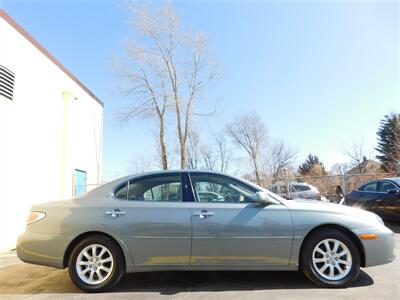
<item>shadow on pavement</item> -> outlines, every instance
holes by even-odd
[[[125,275],[120,283],[114,288],[113,292],[157,292],[164,295],[172,295],[184,292],[207,292],[230,291],[273,290],[280,289],[314,289],[318,287],[309,282],[305,276],[300,272],[286,272],[280,271],[276,272],[252,271],[231,271],[221,272],[199,271],[185,272],[162,272],[134,273]],[[26,264],[19,264],[0,269],[0,295],[15,294],[55,294],[82,293],[73,284],[70,280],[67,270],[61,270]],[[374,283],[373,279],[362,270],[356,282],[351,287],[369,286]]]
[[[183,292],[207,292],[230,291],[270,290],[283,289],[312,289],[319,288],[310,282],[301,272],[265,271],[226,271],[222,272],[196,271],[190,272],[165,272],[137,273],[127,274],[120,283],[114,290],[114,292],[126,292],[130,291],[141,292],[158,292],[165,295],[171,295]],[[359,277],[350,288],[353,287],[368,286],[374,283],[373,279],[366,273],[361,271]]]

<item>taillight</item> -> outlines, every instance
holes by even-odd
[[[39,212],[31,211],[29,214],[27,221],[27,225],[31,224],[45,217],[46,215],[45,213]]]

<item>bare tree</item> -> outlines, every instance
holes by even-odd
[[[344,150],[345,154],[351,159],[351,162],[353,166],[357,167],[359,174],[363,174],[366,171],[364,167],[365,163],[362,162],[366,161],[366,157],[364,148],[364,144],[362,140],[353,140]]]
[[[226,138],[226,134],[223,132],[216,134],[212,134],[209,140],[209,144],[201,143],[200,150],[201,155],[203,164],[202,167],[208,170],[218,170],[222,172],[226,172],[233,158],[232,153],[228,147],[228,142]]]
[[[350,168],[348,164],[346,163],[335,163],[331,168],[331,173],[334,175],[344,175]]]
[[[216,154],[213,147],[202,145],[201,149],[201,153],[202,159],[204,166],[205,169],[210,170],[214,170],[216,166],[217,162]]]
[[[232,122],[227,125],[227,132],[232,138],[234,142],[243,148],[250,158],[252,163],[255,176],[257,184],[262,185],[262,180],[259,166],[262,152],[265,148],[267,140],[267,130],[264,123],[260,117],[255,113],[248,113],[237,116]]]
[[[151,158],[154,162],[153,164],[155,168],[159,169],[163,169],[163,157],[167,157],[168,167],[169,169],[176,168],[177,154],[176,140],[175,135],[168,134],[164,136],[164,144],[166,147],[162,146],[159,141],[159,135],[154,131],[152,132],[153,140],[153,145],[155,150],[154,154],[147,152],[146,156]],[[168,128],[168,123],[167,121],[164,128]]]
[[[170,105],[169,100],[170,96],[167,87],[167,77],[159,67],[157,62],[158,60],[156,53],[150,51],[142,46],[131,43],[126,48],[126,59],[114,59],[114,66],[118,76],[123,80],[125,84],[122,88],[123,94],[128,97],[130,101],[129,105],[122,110],[120,116],[120,123],[123,124],[132,119],[141,117],[153,119],[157,120],[158,136],[157,144],[159,145],[160,158],[163,170],[168,169],[167,147],[165,141],[165,134],[166,114]]]
[[[219,132],[221,133],[214,134],[213,136],[216,143],[217,151],[219,158],[219,171],[224,172],[226,172],[230,165],[233,159],[233,155],[231,151],[228,147],[228,142],[226,138],[226,134],[223,132]]]
[[[272,146],[272,150],[270,156],[270,164],[271,168],[272,182],[275,182],[284,170],[292,164],[298,152],[289,147],[283,140],[279,140]]]
[[[131,160],[131,163],[128,171],[131,173],[138,173],[147,172],[149,171],[154,167],[152,162],[149,158],[142,155],[138,156],[140,157],[135,157],[135,158]]]
[[[187,152],[187,167],[190,169],[197,169],[199,166],[200,154],[201,156],[200,141],[199,135],[196,131],[192,130],[188,133],[188,138],[186,150]]]
[[[208,43],[205,37],[199,33],[193,32],[183,27],[176,12],[170,3],[156,6],[131,3],[127,6],[133,17],[132,25],[135,32],[140,34],[143,42],[139,47],[136,42],[133,48],[141,51],[134,51],[152,59],[146,62],[156,71],[156,76],[148,80],[150,84],[156,81],[166,96],[167,104],[169,99],[175,113],[178,139],[180,147],[180,167],[184,169],[187,165],[187,154],[186,150],[192,115],[204,115],[194,111],[194,104],[209,84],[218,78],[217,67],[208,49]],[[161,114],[166,111],[160,110]]]

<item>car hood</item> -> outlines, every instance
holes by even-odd
[[[358,217],[364,219],[370,219],[376,222],[377,218],[377,215],[359,208],[350,207],[345,205],[342,205],[335,203],[324,202],[312,200],[297,199],[293,200],[285,200],[284,204],[288,209],[293,210],[298,210],[320,212],[326,212],[347,215]]]

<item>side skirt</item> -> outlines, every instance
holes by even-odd
[[[298,265],[288,265],[280,266],[282,265],[258,266],[239,265],[231,266],[212,265],[194,266],[187,266],[165,265],[159,265],[157,266],[153,266],[137,267],[133,266],[127,267],[127,273],[140,272],[163,271],[298,271]]]

